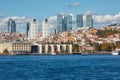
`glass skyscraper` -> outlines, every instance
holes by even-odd
[[[57,27],[58,33],[60,32],[69,31],[67,30],[72,30],[72,17],[73,16],[69,15],[58,14],[57,17]]]
[[[80,15],[77,15],[77,28],[82,28],[83,26],[83,19],[82,14],[78,14]]]
[[[16,32],[16,24],[14,20],[10,19],[9,18],[8,25],[8,32],[11,33]]]
[[[72,16],[71,15],[67,15],[67,17],[66,15],[64,19],[65,21],[65,30],[67,31],[72,30]]]
[[[63,22],[64,15],[60,14],[58,14],[57,17],[57,29],[58,31],[56,32],[60,33],[58,32],[62,32],[62,28],[64,24],[63,25],[64,20]]]
[[[30,25],[31,24],[27,23],[27,32],[26,33],[28,38],[28,36],[29,32],[28,34]]]
[[[93,20],[92,15],[86,15],[86,27],[89,28],[93,28]]]

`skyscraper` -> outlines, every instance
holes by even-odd
[[[29,31],[28,38],[31,39],[37,39],[38,37],[38,21],[37,23],[36,19],[33,19],[29,24]]]
[[[72,30],[72,17],[73,16],[69,15],[58,14],[57,17],[57,27],[58,33],[60,32],[69,31],[67,30]]]
[[[66,31],[72,30],[72,16],[70,15],[66,15],[64,18],[65,23],[63,27],[64,30]],[[66,29],[64,29],[64,28],[65,28]]]
[[[63,25],[64,20],[63,22],[64,16],[63,14],[58,14],[57,17],[57,27],[58,33],[61,32],[62,32],[62,28],[64,24]]]
[[[86,15],[86,27],[89,28],[93,28],[93,20],[92,15]]]
[[[67,22],[67,18],[64,14],[62,24],[62,32],[67,31],[67,24],[66,26]]]
[[[27,23],[27,31],[26,32],[27,38],[29,33],[27,32],[29,32],[29,28],[30,26],[29,25],[31,24]]]
[[[82,14],[78,15],[77,16],[77,28],[82,28],[83,26],[83,21]]]
[[[8,25],[8,31],[9,33],[13,33],[16,32],[16,24],[14,20],[10,19],[9,18]]]
[[[45,19],[42,23],[43,30],[42,31],[43,34],[42,35],[43,38],[45,38],[49,36],[50,32],[48,21],[48,19]]]

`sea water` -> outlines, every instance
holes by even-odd
[[[0,80],[120,80],[120,56],[104,55],[85,55],[87,56],[79,55],[35,55],[24,55],[20,56],[0,56]]]

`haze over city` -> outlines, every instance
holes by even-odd
[[[113,1],[107,0],[100,0],[98,1],[94,0],[90,1],[86,0],[51,0],[33,0],[27,1],[29,0],[18,0],[20,1],[12,0],[9,1],[5,0],[0,0],[0,28],[4,28],[5,31],[7,27],[7,22],[9,18],[11,18],[16,21],[17,31],[24,32],[26,31],[26,23],[30,21],[31,19],[36,18],[39,23],[39,28],[41,31],[41,24],[43,20],[47,18],[49,20],[50,26],[51,27],[53,28],[56,27],[57,14],[61,13],[68,14],[72,14],[73,18],[73,29],[77,28],[76,27],[76,15],[79,14],[83,14],[83,19],[85,23],[85,14],[91,14],[93,15],[94,25],[95,28],[103,27],[112,23],[120,23],[119,21],[120,19],[120,11],[119,5],[120,1],[118,0]]]

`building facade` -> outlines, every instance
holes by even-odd
[[[57,30],[58,34],[60,32],[62,32],[62,27],[63,29],[64,23],[63,25],[64,15],[62,14],[58,14],[57,17],[57,28],[58,32]]]
[[[28,53],[31,52],[31,44],[28,42],[13,42],[12,45],[12,51],[10,51],[14,54],[18,54],[23,52],[26,53],[24,52]]]
[[[86,15],[86,27],[89,28],[93,28],[93,20],[92,15]]]
[[[29,24],[29,29],[28,34],[29,32],[28,37],[28,39],[37,39],[38,37],[38,21],[37,23],[36,19],[33,19]]]
[[[72,30],[72,16],[71,15],[67,15],[67,17],[66,15],[64,19],[65,23],[64,26],[65,24],[64,28],[65,26],[65,31],[69,31]]]
[[[31,27],[29,25],[31,24],[27,23],[26,35],[28,37],[29,32],[28,34],[29,31],[29,27]]]
[[[77,17],[77,28],[82,28],[83,26],[83,19],[82,14],[78,15],[77,15],[76,19]]]
[[[6,49],[9,53],[10,54],[12,55],[20,53],[21,55],[21,52],[25,52],[23,53],[27,52],[25,53],[31,52],[31,44],[28,42],[2,42],[4,43],[0,43],[0,54],[4,54],[4,50]]]
[[[60,54],[66,53],[71,54],[72,52],[72,44],[42,44],[34,43],[31,45],[35,47],[31,49],[31,51],[36,52],[40,54],[55,54],[53,53]],[[34,48],[37,47],[36,49]]]
[[[42,37],[45,38],[49,36],[50,34],[50,30],[48,22],[48,19],[45,19],[42,23],[42,30],[43,28],[42,33]]]
[[[14,20],[10,19],[9,18],[8,25],[8,31],[9,33],[13,33],[16,32],[16,24]]]
[[[69,15],[58,14],[57,17],[57,27],[58,33],[61,32],[72,30],[72,17],[73,16]]]
[[[10,53],[12,50],[12,43],[8,42],[4,42],[0,43],[0,54],[3,54],[5,49],[7,49]]]

